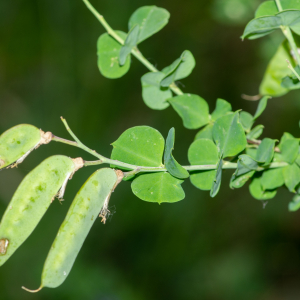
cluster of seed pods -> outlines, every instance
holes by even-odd
[[[48,158],[41,163],[24,178],[14,194],[2,218],[0,225],[0,266],[4,264],[13,253],[17,250],[33,231],[45,213],[55,197],[62,198],[68,181],[78,169],[84,166],[84,161],[80,158],[73,159],[62,155],[56,155]],[[122,179],[124,174],[120,171],[107,168],[101,168],[91,175],[81,188],[74,199],[53,243],[44,265],[40,289],[34,290],[24,289],[31,292],[36,292],[45,287],[56,287],[63,283],[70,271],[88,233],[99,214],[105,224],[109,198],[117,185]],[[40,145],[50,143],[52,136],[51,132],[45,133],[32,125],[22,124],[9,129],[0,136],[0,170],[6,167],[12,167],[22,162],[24,158]]]

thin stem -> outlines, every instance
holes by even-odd
[[[296,71],[291,64],[289,60],[286,60],[288,64],[288,67],[298,79],[300,82],[300,77],[298,73]]]
[[[280,12],[283,10],[282,7],[280,0],[275,0],[279,13]]]
[[[124,39],[121,38],[110,26],[106,21],[103,16],[98,13],[97,11],[91,4],[88,0],[83,0],[83,1],[89,10],[90,10],[103,26],[106,30],[109,35],[110,35],[122,45],[124,45]],[[134,47],[131,52],[135,57],[151,71],[153,72],[157,72],[160,71],[148,61],[142,54],[138,49],[137,47]],[[177,84],[173,83],[169,86],[174,93],[178,95],[182,95],[184,93],[175,85]]]
[[[281,26],[282,31],[285,36],[287,39],[294,54],[294,56],[298,65],[300,66],[300,57],[297,46],[294,39],[293,35],[289,27],[287,26]],[[283,11],[283,9],[280,0],[275,0],[277,7],[279,12]]]

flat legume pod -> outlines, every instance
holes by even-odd
[[[50,132],[45,133],[39,129],[34,126],[26,124],[22,124],[13,127],[3,133],[0,137],[0,169],[4,168],[16,162],[22,162],[23,160],[29,153],[40,145],[49,143],[51,141],[52,135]]]
[[[0,224],[0,266],[4,264],[5,262],[14,252],[27,238],[35,228],[42,217],[50,205],[52,200],[56,195],[62,186],[64,186],[72,173],[76,170],[74,162],[71,158],[60,155],[50,157],[45,160],[27,175],[23,180],[16,191],[4,214]]]
[[[81,248],[83,243],[93,224],[97,218],[102,208],[109,198],[113,190],[122,178],[123,173],[121,172],[121,177],[117,175],[121,171],[116,171],[108,168],[102,168],[91,175],[77,194],[68,212],[66,217],[59,230],[50,250],[43,269],[41,286],[39,290],[43,287],[47,287],[54,288],[62,284],[68,275]]]

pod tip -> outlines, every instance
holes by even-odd
[[[28,292],[35,293],[40,291],[43,287],[41,285],[38,289],[34,290],[31,290],[23,286],[22,285],[22,289],[23,289]]]

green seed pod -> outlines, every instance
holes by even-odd
[[[109,168],[102,168],[91,175],[78,192],[59,230],[50,250],[44,265],[42,276],[42,280],[41,287],[37,290],[32,291],[22,287],[29,292],[36,292],[45,287],[55,288],[62,284],[67,277],[81,248],[83,243],[98,215],[102,216],[102,221],[105,222],[105,218],[108,211],[107,207],[110,196],[114,189],[123,177],[123,173]]]
[[[42,144],[46,144],[50,142],[52,138],[52,132],[44,132],[34,126],[26,124],[22,124],[13,127],[3,133],[0,137],[0,169],[9,166],[15,166],[23,161],[33,150],[38,148]]]
[[[6,261],[14,252],[28,237],[35,228],[55,197],[55,196],[62,197],[68,180],[75,171],[84,164],[81,158],[81,164],[78,164],[78,159],[73,160],[67,156],[58,155],[50,157],[45,160],[27,175],[23,180],[17,189],[2,218],[0,225],[0,266],[4,264]]]

